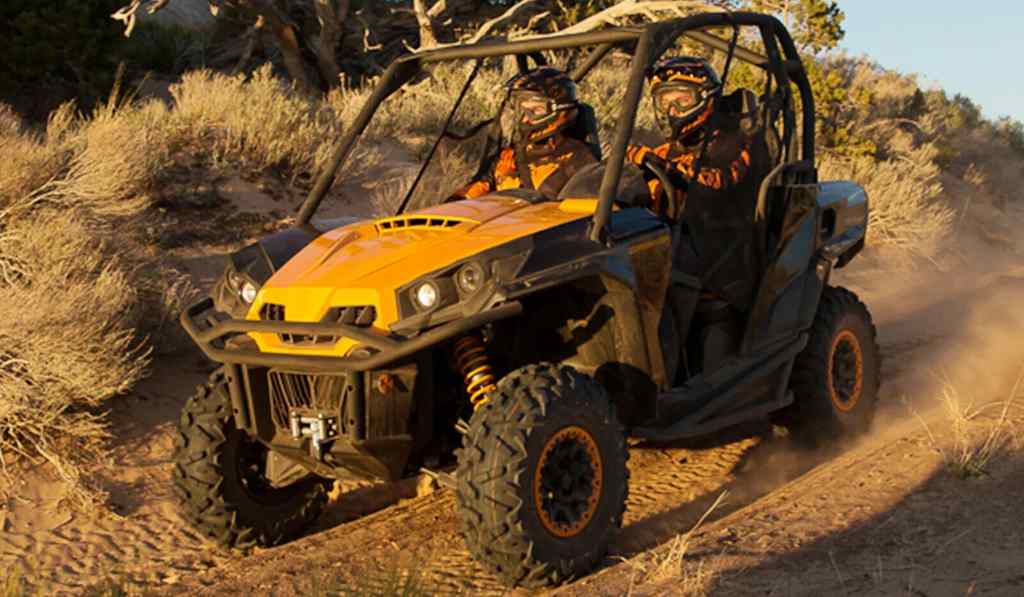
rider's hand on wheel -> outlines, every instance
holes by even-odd
[[[670,171],[669,162],[652,151],[647,151],[642,157],[642,165],[650,165],[665,171]]]
[[[652,152],[648,152],[643,157],[643,164],[657,173],[659,171],[665,174],[677,191],[685,191],[688,187],[688,181],[685,175],[669,161]]]

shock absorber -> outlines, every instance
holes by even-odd
[[[495,376],[483,343],[480,337],[474,333],[470,333],[458,340],[454,346],[455,359],[458,370],[463,377],[470,400],[475,410],[487,402],[487,394],[496,389]]]

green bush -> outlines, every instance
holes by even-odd
[[[109,87],[114,71],[116,50],[121,44],[123,28],[109,16],[122,4],[121,0],[4,0],[0,5],[0,36],[4,41],[4,51],[0,53],[0,88],[15,90],[23,86],[60,83],[90,94]]]

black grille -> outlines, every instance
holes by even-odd
[[[268,376],[272,418],[276,426],[282,429],[290,428],[290,415],[293,410],[311,410],[337,416],[344,432],[356,421],[348,421],[344,415],[348,410],[346,402],[355,399],[355,390],[345,374],[328,374],[312,375],[270,370]]]
[[[331,307],[320,321],[324,323],[339,323],[361,327],[370,327],[376,319],[376,309],[372,306]],[[279,334],[281,341],[290,344],[334,344],[340,339],[332,335]],[[286,321],[284,305],[265,303],[260,311],[261,319],[269,321]]]
[[[261,319],[272,321],[285,321],[285,306],[269,303],[267,303],[262,306],[260,313]]]
[[[360,327],[368,327],[372,325],[376,318],[376,311],[374,306],[352,306],[350,307],[334,307],[328,310],[322,321],[327,322],[339,322],[343,324],[352,325]]]

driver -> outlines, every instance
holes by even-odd
[[[598,162],[600,158],[587,143],[565,134],[579,119],[579,103],[576,86],[572,79],[562,71],[551,67],[540,67],[518,75],[506,83],[515,121],[512,144],[500,151],[495,164],[489,164],[469,183],[454,193],[450,200],[474,198],[499,190],[524,188],[537,190],[553,201],[567,181],[583,167]]]
[[[722,82],[707,61],[701,57],[683,56],[661,60],[649,70],[648,78],[656,117],[667,138],[665,143],[655,148],[633,145],[627,149],[627,161],[641,167],[646,163],[658,166],[676,181],[678,213],[666,213],[661,181],[652,177],[649,183],[651,208],[675,221],[681,219],[686,223],[689,242],[680,243],[680,252],[676,256],[676,268],[700,276],[707,289],[742,310],[748,309],[753,302],[759,268],[756,229],[753,219],[760,173],[768,162],[767,151],[763,138],[744,133],[737,119],[715,111],[722,92]]]

